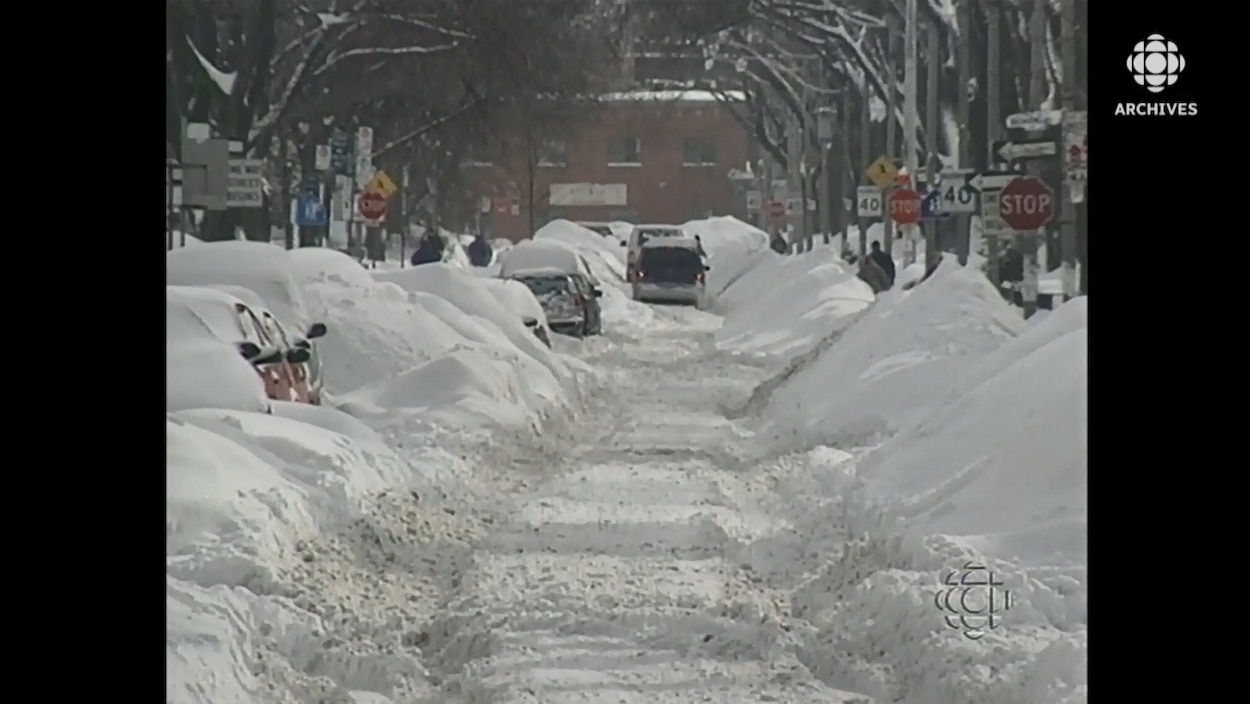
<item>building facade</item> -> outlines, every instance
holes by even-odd
[[[737,98],[696,90],[638,91],[605,96],[602,106],[586,124],[560,139],[546,140],[533,160],[496,157],[510,164],[488,163],[484,159],[465,165],[465,179],[482,210],[481,229],[493,237],[504,237],[515,241],[529,237],[535,229],[556,218],[585,221],[620,221],[678,224],[694,218],[729,214],[742,216],[745,205],[741,192],[729,178],[731,170],[741,170],[749,157],[749,137],[722,101]]]

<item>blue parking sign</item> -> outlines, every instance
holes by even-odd
[[[950,217],[950,213],[945,210],[941,198],[941,190],[932,190],[925,195],[921,201],[921,219],[933,219]]]
[[[301,193],[297,201],[295,225],[306,227],[318,227],[327,225],[327,213],[319,194]]]

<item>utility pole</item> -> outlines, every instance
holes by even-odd
[[[872,185],[864,171],[871,162],[872,157],[871,106],[871,100],[872,92],[866,79],[861,92],[861,102],[859,139],[860,145],[858,169],[860,180],[864,185]],[[860,216],[857,222],[859,237],[858,255],[860,259],[867,255],[867,232],[871,222],[868,218]]]
[[[1030,67],[1029,100],[1030,108],[1039,110],[1046,97],[1045,86],[1046,6],[1043,0],[1032,0],[1032,12],[1029,22]],[[1022,239],[1023,270],[1022,295],[1025,319],[1030,317],[1037,311],[1037,303],[1039,274],[1038,253],[1039,240],[1045,232],[1044,228],[1025,234]],[[1039,160],[1035,160],[1027,164],[1027,173],[1040,180],[1042,175]]]
[[[972,167],[970,121],[971,104],[975,96],[971,86],[972,82],[970,52],[971,36],[971,0],[956,0],[957,26],[959,37],[957,49],[957,67],[959,79],[959,88],[963,93],[963,98],[957,104],[957,119],[959,126],[959,146],[957,167],[968,168]],[[960,213],[956,218],[957,255],[960,266],[967,266],[971,242],[970,216]]]
[[[1000,75],[1001,0],[986,0],[988,42],[986,99],[987,105],[986,163],[987,169],[992,169],[999,160],[992,147],[995,141],[1001,139],[1004,129],[1000,103],[1001,73]],[[1000,243],[996,235],[992,236],[986,235],[983,230],[982,235],[987,247],[989,278],[997,291],[1000,283]]]
[[[1060,215],[1063,295],[1066,301],[1077,294],[1076,268],[1077,252],[1077,203],[1083,201],[1083,182],[1076,182],[1069,170],[1070,160],[1063,154],[1064,171],[1062,187],[1062,201]],[[1062,93],[1063,110],[1065,117],[1076,114],[1078,97],[1077,79],[1076,0],[1061,0],[1061,61],[1063,78]]]
[[[918,41],[917,34],[918,12],[918,0],[906,0],[904,70],[904,164],[914,184],[918,181],[918,93]],[[904,263],[908,265],[914,263],[916,246],[915,225],[908,228]]]
[[[886,121],[886,154],[889,159],[895,159],[897,155],[896,123],[897,117],[894,86],[897,79],[897,55],[900,49],[900,38],[898,32],[896,15],[886,16],[888,49],[886,59],[886,72],[888,79],[885,87]],[[891,218],[883,214],[883,248],[888,255],[893,257],[894,224]],[[883,194],[883,201],[888,196],[888,192]]]
[[[803,143],[802,125],[799,114],[794,110],[788,110],[786,135],[787,159],[787,201],[792,203],[796,193],[800,195],[800,202],[797,212],[789,213],[791,228],[790,244],[792,252],[801,252],[806,239],[805,225],[806,217],[806,197],[803,187],[802,169]],[[806,96],[800,96],[801,101]]]
[[[855,181],[853,175],[856,171],[850,152],[850,136],[852,132],[853,114],[850,108],[850,83],[843,81],[841,90],[835,98],[841,120],[841,124],[836,137],[838,144],[838,155],[836,163],[838,167],[838,186],[835,206],[838,210],[837,228],[840,238],[839,252],[848,249],[849,226],[854,214],[854,203]]]
[[[822,107],[817,114],[817,122],[818,140],[822,157],[822,183],[824,192],[820,204],[822,240],[826,246],[830,243],[835,221],[834,210],[835,204],[834,200],[837,183],[834,171],[834,148],[833,121],[836,108]]]
[[[941,169],[941,163],[938,154],[938,136],[941,132],[938,109],[939,67],[941,54],[939,29],[936,23],[929,21],[926,25],[927,71],[925,130],[929,155],[927,160],[927,188],[933,189],[937,183]],[[932,219],[925,225],[926,268],[935,263],[940,257],[938,238],[939,219]]]

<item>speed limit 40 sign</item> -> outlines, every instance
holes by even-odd
[[[884,204],[883,190],[875,186],[860,186],[857,190],[856,206],[858,218],[883,218]]]
[[[976,211],[976,191],[970,186],[960,181],[945,183],[941,186],[941,198],[944,211],[950,213],[970,213]]]

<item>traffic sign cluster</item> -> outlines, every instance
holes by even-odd
[[[913,187],[909,176],[901,175],[894,159],[884,154],[866,168],[865,175],[871,184],[860,186],[855,194],[858,217],[869,219],[888,219],[901,226],[911,226],[920,221],[945,218],[953,214],[977,214],[981,217],[982,232],[989,236],[1002,236],[1041,229],[1053,220],[1057,206],[1055,194],[1042,180],[1007,167],[980,172],[970,169],[946,169],[937,174],[936,182],[919,189]],[[1043,137],[996,141],[992,146],[993,153],[1006,164],[1059,157],[1063,159],[1069,187],[1067,191],[1072,202],[1082,202],[1087,171],[1086,113],[1082,111],[1039,110],[1008,116],[1006,127],[1037,133],[1060,124],[1063,128],[1062,145],[1055,139]]]
[[[354,145],[348,132],[336,130],[331,136],[327,144],[317,145],[314,155],[314,173],[309,175],[298,188],[295,213],[295,225],[312,227],[326,227],[330,219],[326,204],[332,205],[335,222],[346,220],[344,211],[354,211],[365,226],[376,227],[386,218],[389,199],[398,191],[398,187],[385,171],[375,169],[372,164],[373,132],[370,127],[361,127],[356,130]],[[327,188],[333,196],[327,197]]]
[[[957,169],[940,172],[936,184],[926,184],[923,194],[912,186],[911,177],[899,173],[892,160],[883,156],[867,168],[865,175],[875,184],[858,187],[856,195],[858,217],[870,219],[887,217],[899,226],[912,226],[923,220],[944,218],[954,214],[980,214],[987,235],[1038,230],[1053,219],[1056,199],[1052,191],[1041,180],[1013,171],[995,171],[978,173],[970,169]]]

